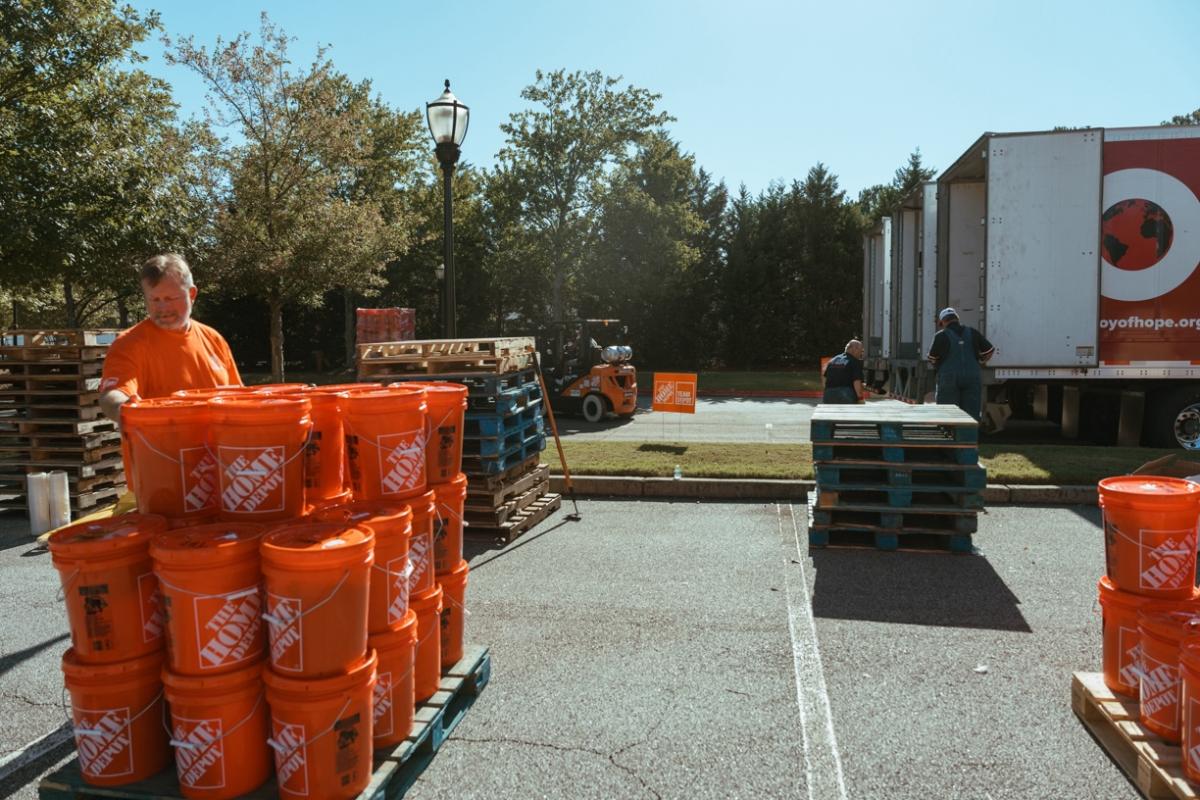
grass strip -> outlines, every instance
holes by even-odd
[[[613,442],[575,441],[567,439],[562,442],[572,474],[670,477],[678,463],[685,477],[788,479],[812,480],[813,476],[811,444]],[[1109,476],[1129,473],[1145,462],[1173,451],[1145,448],[1094,447],[1088,446],[983,444],[981,448],[981,462],[988,470],[990,483],[1087,485]],[[552,448],[542,455],[554,473],[562,471]]]
[[[736,391],[750,393],[757,391],[809,391],[821,389],[821,380],[818,370],[804,371],[736,371],[700,372],[698,376],[699,391]],[[653,385],[653,371],[639,371],[637,378],[640,387],[650,389]]]

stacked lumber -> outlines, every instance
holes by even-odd
[[[67,473],[72,511],[78,514],[115,501],[126,489],[118,426],[103,416],[99,404],[101,371],[107,348],[119,331],[95,328],[91,330],[11,330],[0,334],[0,508],[26,509],[26,474],[60,469]]]

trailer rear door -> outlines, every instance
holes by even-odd
[[[991,367],[1060,367],[1097,365],[1102,167],[1102,130],[1096,130],[990,137],[987,162],[987,216],[984,332],[998,350]]]

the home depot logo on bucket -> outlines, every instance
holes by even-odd
[[[285,724],[273,718],[272,722],[274,731],[271,743],[274,753],[276,768],[276,776],[279,787],[290,793],[307,796],[308,792],[306,734],[305,726],[298,724]]]
[[[218,480],[218,473],[216,460],[206,446],[194,448],[184,448],[179,451],[180,456],[181,484],[184,497],[184,511],[189,512],[198,512],[207,509],[215,509]]]
[[[220,446],[218,452],[222,467],[220,474],[222,510],[228,512],[251,513],[270,513],[283,511],[285,506],[285,483],[283,471],[286,462],[284,446],[250,447],[232,447]]]
[[[165,617],[162,605],[159,583],[155,575],[151,572],[140,575],[138,579],[139,602],[141,617],[143,640],[148,643],[161,639],[165,624]]]
[[[181,784],[192,788],[219,789],[225,786],[223,747],[223,728],[221,719],[210,719],[196,720],[174,717],[173,742],[175,746],[178,778]]]
[[[409,553],[411,574],[409,580],[409,587],[420,586],[429,568],[432,555],[430,543],[430,537],[423,535],[412,539]]]
[[[376,739],[392,735],[393,730],[393,686],[390,672],[382,672],[377,674],[377,678],[374,690],[373,703],[373,735]]]
[[[197,597],[193,598],[195,618],[197,622],[196,636],[201,668],[215,668],[236,664],[243,661],[257,659],[261,652],[261,597],[257,586],[224,595]]]
[[[398,494],[413,491],[424,483],[425,453],[425,439],[423,431],[415,430],[401,433],[381,435],[378,440],[380,491],[384,494]]]
[[[1148,656],[1143,652],[1141,658],[1143,665],[1140,681],[1140,690],[1141,712],[1144,717],[1151,717],[1163,709],[1174,706],[1175,718],[1178,714],[1178,695],[1179,677],[1177,668]]]
[[[387,562],[386,567],[389,578],[388,585],[388,624],[395,624],[402,621],[408,609],[409,599],[409,563],[406,555]]]
[[[299,672],[303,669],[302,630],[303,616],[301,598],[288,598],[268,593],[268,629],[271,651],[271,662],[274,667],[280,670]]]
[[[1195,563],[1188,558],[1196,549],[1196,530],[1182,530],[1160,531],[1144,529],[1139,532],[1140,584],[1142,589],[1164,590],[1181,588],[1191,583],[1194,577],[1188,570],[1189,565]]]
[[[130,711],[125,707],[116,709],[96,710],[74,709],[77,748],[81,769],[85,775],[100,776],[108,778],[131,774],[133,770],[132,744],[129,731]]]
[[[1118,632],[1119,659],[1118,668],[1121,681],[1125,686],[1137,687],[1142,674],[1142,651],[1139,632],[1136,628],[1129,628],[1121,627]]]

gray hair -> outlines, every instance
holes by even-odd
[[[140,269],[141,281],[153,288],[166,276],[172,276],[186,289],[193,287],[194,283],[191,270],[185,259],[180,255],[172,253],[153,256],[143,263]]]
[[[852,347],[857,346],[861,347],[863,344],[859,339],[853,339],[845,344],[844,352],[849,352]]]

